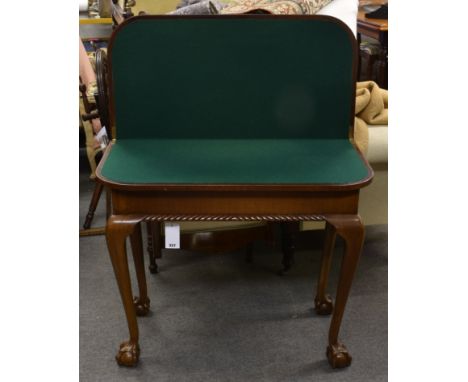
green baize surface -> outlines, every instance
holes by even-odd
[[[297,184],[330,183],[335,184],[355,182],[364,179],[367,175],[367,171],[356,151],[348,140],[270,139],[126,139],[118,141],[113,147],[102,171],[102,175],[119,183],[201,184]]]
[[[115,35],[110,55],[115,114],[116,142],[102,169],[102,173],[108,180],[123,183],[230,183],[234,184],[331,183],[336,184],[360,181],[367,176],[367,169],[348,139],[352,103],[354,99],[352,70],[353,42],[344,28],[329,20],[268,17],[262,19],[213,17],[195,19],[166,17],[156,19],[140,18],[120,28]]]

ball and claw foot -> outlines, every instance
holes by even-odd
[[[330,365],[334,368],[342,368],[350,366],[352,359],[351,355],[348,352],[346,348],[343,344],[338,344],[333,345],[329,346],[328,345],[326,354]]]
[[[331,297],[328,295],[326,295],[323,300],[319,300],[318,296],[316,297],[314,301],[315,305],[315,310],[318,315],[328,315],[332,313],[333,309],[333,303]]]
[[[134,298],[133,302],[135,307],[137,316],[144,316],[148,314],[150,307],[150,300],[151,299],[147,298],[143,301],[138,297],[134,297]]]
[[[116,356],[116,360],[119,365],[124,366],[131,367],[135,366],[138,362],[139,357],[140,353],[139,345],[134,343],[130,341],[126,341],[120,345],[119,353]]]

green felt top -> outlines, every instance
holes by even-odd
[[[354,97],[353,61],[356,43],[348,28],[336,19],[323,17],[237,16],[176,17],[172,16],[146,17],[134,17],[118,29],[111,39],[109,53],[116,134],[116,139],[141,138],[285,138],[289,139],[304,138],[334,139],[347,137],[352,120]]]
[[[307,185],[322,184],[343,185],[363,182],[369,175],[368,168],[348,139],[349,129],[353,122],[354,88],[353,66],[355,41],[345,24],[328,17],[166,17],[133,17],[113,35],[109,50],[111,69],[111,97],[115,112],[116,142],[98,170],[98,177],[112,183],[165,185],[174,184],[238,184],[255,185],[292,184]]]
[[[336,184],[357,183],[368,177],[368,170],[349,140],[285,139],[120,139],[113,146],[100,171],[101,176],[112,182],[130,184]]]

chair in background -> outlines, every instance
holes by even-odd
[[[94,55],[94,66],[88,58],[88,55],[84,56],[80,53],[80,67],[84,80],[80,75],[80,87],[81,99],[84,110],[80,114],[81,119],[85,130],[87,154],[91,169],[91,174],[90,178],[94,180],[97,163],[103,148],[104,147],[97,144],[95,133],[100,131],[104,127],[109,126],[107,92],[107,63],[106,54],[103,49],[97,49]],[[103,184],[96,182],[86,217],[83,226],[84,230],[89,230],[99,201],[103,190]],[[80,39],[80,52],[84,48]],[[101,229],[95,233],[103,233]],[[108,202],[107,209],[109,211]]]
[[[85,142],[88,161],[91,171],[90,178],[94,180],[95,176],[95,172],[97,165],[97,157],[102,151],[101,147],[96,147],[95,133],[94,132],[91,120],[98,118],[98,112],[97,114],[95,103],[90,101],[86,89],[86,85],[82,81],[80,76],[79,90],[80,94],[80,102],[79,123],[85,134]]]
[[[253,256],[254,242],[260,240],[273,245],[274,241],[273,224],[259,224],[255,221],[250,224],[231,224],[222,223],[214,224],[211,222],[181,222],[181,228],[180,247],[187,250],[211,253],[219,253],[241,249],[245,249],[245,261],[252,262]],[[147,229],[147,248],[149,259],[149,271],[154,274],[159,273],[159,269],[156,259],[162,258],[162,250],[164,247],[164,222],[156,221],[150,221],[146,223]]]

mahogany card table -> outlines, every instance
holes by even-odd
[[[116,358],[119,365],[132,366],[137,364],[140,352],[137,317],[148,314],[150,303],[146,283],[140,222],[212,221],[268,221],[287,222],[326,220],[326,236],[315,303],[316,313],[325,315],[332,313],[326,355],[332,367],[344,367],[350,364],[351,356],[338,337],[340,326],[364,239],[364,226],[358,214],[359,189],[370,183],[373,175],[372,169],[354,144],[353,137],[357,44],[352,32],[340,20],[326,16],[294,16],[237,15],[233,16],[141,16],[131,18],[119,26],[111,37],[109,48],[110,115],[114,138],[98,167],[97,177],[111,193],[112,213],[107,223],[106,234],[109,253],[122,299],[130,336],[120,347]],[[345,247],[335,301],[325,292],[336,234],[343,237]],[[133,297],[125,242],[129,236],[138,284],[138,297]]]

